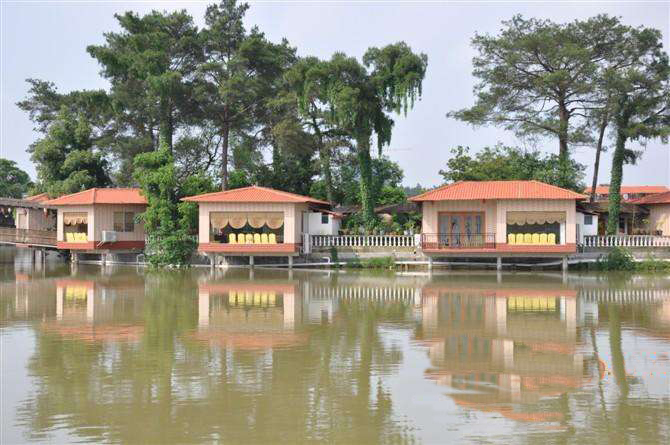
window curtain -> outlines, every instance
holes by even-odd
[[[247,213],[235,212],[210,212],[210,222],[213,228],[217,229],[221,229],[229,225],[234,229],[241,229],[247,224],[253,228],[258,229],[266,225],[271,229],[278,229],[282,227],[284,222],[284,217],[283,213],[275,212],[251,212]]]
[[[64,213],[63,217],[63,221],[64,225],[68,225],[87,224],[87,213]]]
[[[528,212],[518,211],[507,212],[507,224],[519,225],[534,224],[543,224],[564,223],[566,220],[566,216],[565,212],[536,212],[530,211]]]

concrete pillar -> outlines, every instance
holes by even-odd
[[[501,271],[502,269],[502,257],[497,257],[496,262],[496,269],[497,271]]]
[[[216,255],[214,254],[209,254],[207,255],[210,262],[210,268],[213,270],[216,264]]]
[[[289,269],[292,269],[293,267],[293,258],[292,256],[288,256],[288,265]]]
[[[428,270],[432,270],[433,268],[433,259],[430,255],[428,258]]]
[[[252,254],[249,258],[249,266],[252,267],[254,266],[254,257]]]
[[[102,266],[106,266],[107,260],[107,255],[106,253],[102,253],[101,256],[101,264]]]
[[[565,256],[562,259],[562,270],[563,272],[567,272],[568,270],[568,258],[569,257]]]

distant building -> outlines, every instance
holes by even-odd
[[[670,191],[667,192],[648,196],[634,201],[634,204],[648,209],[647,228],[651,234],[670,236]]]
[[[668,192],[670,189],[665,186],[620,186],[620,192],[622,199],[626,201],[639,199],[651,195]],[[598,201],[605,201],[609,199],[609,185],[605,184],[596,187],[595,200]],[[587,187],[584,193],[590,196],[592,187]]]

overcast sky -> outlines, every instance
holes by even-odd
[[[429,59],[422,100],[406,116],[397,118],[391,145],[385,152],[405,170],[405,184],[437,185],[441,182],[438,171],[445,166],[451,146],[465,145],[476,149],[499,142],[529,147],[508,131],[492,127],[476,129],[445,117],[445,112],[473,105],[471,65],[473,51],[469,42],[475,32],[496,33],[500,28],[500,22],[516,14],[562,22],[604,13],[620,16],[624,23],[635,26],[644,25],[663,31],[666,52],[670,46],[670,2],[310,2],[252,2],[246,19],[248,26],[257,25],[274,42],[285,36],[300,54],[328,58],[335,50],[359,57],[371,46],[379,46],[403,40],[416,51],[426,53]],[[107,88],[107,83],[98,75],[99,66],[85,51],[86,45],[103,43],[103,32],[119,30],[113,15],[130,9],[144,14],[152,9],[187,9],[201,28],[205,6],[212,1],[176,2],[65,1],[35,2],[1,0],[1,77],[0,156],[14,160],[34,178],[35,171],[25,150],[37,137],[27,116],[14,105],[27,93],[26,77],[53,81],[61,92],[77,89]],[[670,185],[670,147],[654,140],[647,147],[640,163],[625,168],[624,183]],[[573,152],[577,160],[591,166],[595,152],[589,148],[579,148]],[[600,176],[605,183],[609,178],[611,159],[607,153],[601,163]],[[537,148],[550,152],[558,152],[558,141],[548,140]],[[587,181],[593,172],[589,167]]]

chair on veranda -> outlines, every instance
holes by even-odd
[[[532,244],[536,245],[540,244],[540,237],[539,233],[533,233],[532,236]]]
[[[254,244],[261,244],[261,235],[258,233],[254,233],[253,236]]]
[[[236,238],[236,234],[232,233],[231,232],[228,236],[229,244],[236,244],[237,242]]]
[[[523,238],[524,244],[532,244],[532,235],[529,233],[527,233],[523,235]]]
[[[268,236],[269,243],[272,244],[277,244],[277,238],[275,234],[274,233],[270,233]]]
[[[539,243],[542,245],[547,245],[548,243],[548,237],[546,233],[542,233],[541,235],[540,233]]]
[[[515,234],[508,234],[508,244],[516,244],[516,238]]]
[[[556,236],[554,233],[550,233],[549,235],[548,233],[548,244],[551,245],[555,245],[556,243]]]
[[[263,233],[262,235],[261,233],[261,243],[264,244],[268,244],[269,242],[268,234],[267,233]]]

